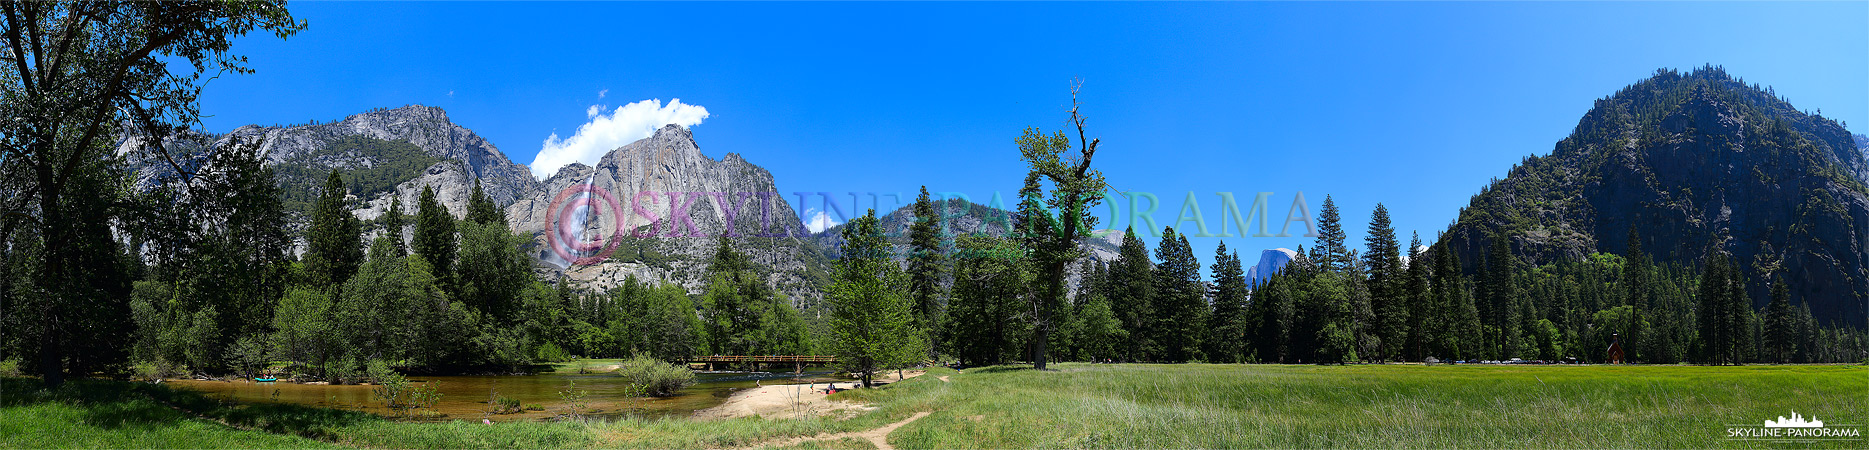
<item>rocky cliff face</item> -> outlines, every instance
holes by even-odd
[[[697,291],[703,284],[702,273],[722,234],[738,250],[769,270],[769,281],[799,302],[817,296],[812,273],[822,271],[820,259],[795,211],[779,195],[770,172],[731,153],[716,161],[702,154],[689,129],[669,124],[649,137],[611,151],[594,167],[577,164],[565,166],[535,190],[506,208],[514,232],[533,235],[541,261],[559,258],[551,244],[561,236],[578,235],[565,221],[564,204],[580,195],[567,189],[588,184],[594,186],[596,207],[583,232],[593,247],[612,247],[608,257],[594,265],[541,266],[541,276],[563,276],[599,291],[621,284],[626,276],[675,282]]]
[[[514,163],[489,142],[463,127],[452,123],[441,108],[415,105],[394,109],[382,109],[354,115],[337,122],[284,126],[244,126],[222,135],[201,135],[186,139],[171,139],[168,145],[174,155],[189,155],[228,145],[235,138],[248,142],[259,140],[268,165],[273,166],[291,195],[304,199],[315,198],[323,184],[323,175],[333,169],[348,173],[405,162],[418,155],[427,167],[415,167],[411,177],[388,181],[394,188],[358,196],[353,183],[353,213],[363,220],[375,219],[387,211],[393,197],[402,197],[406,212],[413,213],[419,194],[425,186],[435,188],[439,200],[457,217],[464,215],[468,197],[476,179],[494,201],[507,204],[541,189],[524,165]],[[139,185],[149,187],[174,172],[165,161],[138,159],[140,139],[129,136],[119,142],[119,153],[129,156],[131,166],[137,168]],[[360,150],[349,146],[359,137],[397,145],[411,145],[417,155],[381,153],[379,149]],[[289,171],[316,179],[291,182],[283,179]]]
[[[1729,252],[1746,272],[1751,296],[1761,304],[1767,300],[1767,282],[1783,275],[1796,300],[1807,301],[1820,321],[1863,324],[1869,309],[1869,209],[1869,166],[1862,143],[1834,121],[1801,112],[1767,90],[1744,84],[1713,67],[1686,74],[1665,71],[1599,101],[1550,156],[1529,158],[1473,198],[1443,238],[1459,253],[1469,272],[1476,268],[1493,236],[1504,236],[1521,260],[1537,264],[1580,259],[1593,252],[1627,253],[1631,229],[1640,236],[1642,248],[1658,262],[1680,264],[1697,271],[1711,252]]]
[[[1244,276],[1249,286],[1257,287],[1261,283],[1268,279],[1297,256],[1295,251],[1283,248],[1263,250],[1259,259],[1255,265],[1246,268]]]
[[[369,167],[379,163],[368,155],[350,154],[320,156],[307,162],[305,156],[318,153],[328,145],[346,136],[360,136],[389,141],[405,141],[444,161],[427,168],[418,178],[397,185],[396,195],[404,197],[405,207],[412,207],[423,186],[434,186],[441,201],[458,217],[462,215],[474,180],[478,179],[489,196],[501,204],[513,202],[538,190],[538,184],[523,165],[512,162],[492,144],[468,129],[452,123],[441,108],[413,105],[400,108],[378,110],[350,116],[338,122],[282,127],[247,126],[236,129],[220,139],[223,143],[231,137],[251,138],[264,137],[263,150],[273,164],[307,164],[320,169]],[[372,219],[387,209],[389,196],[362,199],[363,207],[356,211],[361,219]]]

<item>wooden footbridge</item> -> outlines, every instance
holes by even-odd
[[[789,364],[793,366],[796,372],[802,372],[803,366],[830,364],[837,362],[837,358],[833,356],[811,355],[771,355],[761,356],[739,355],[713,355],[711,356],[696,356],[687,358],[683,361],[690,365],[706,364],[706,370],[715,370],[716,364],[726,367],[733,367],[737,365],[744,365],[749,368],[756,369],[762,364],[772,365],[781,364]]]

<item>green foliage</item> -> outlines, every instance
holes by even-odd
[[[924,357],[922,334],[915,329],[910,300],[904,294],[906,281],[890,252],[890,246],[884,239],[873,210],[864,216],[854,219],[842,230],[843,244],[833,283],[827,290],[833,313],[831,324],[836,352],[840,363],[854,373],[860,373],[865,385],[869,385],[873,373],[882,369],[903,367]]]
[[[623,284],[609,293],[610,302],[602,307],[601,315],[593,318],[597,323],[606,323],[606,328],[587,327],[585,333],[593,336],[587,339],[586,354],[610,357],[645,353],[657,359],[674,360],[690,356],[702,349],[705,329],[687,293],[677,285],[656,286],[644,283],[629,275]],[[603,339],[614,339],[604,343]]]
[[[571,355],[554,343],[548,341],[541,344],[535,349],[533,360],[540,362],[560,362],[572,359]]]
[[[1155,320],[1147,328],[1153,342],[1159,346],[1159,352],[1146,355],[1149,360],[1163,362],[1183,362],[1205,359],[1201,350],[1209,314],[1198,261],[1194,256],[1186,238],[1167,227],[1155,252],[1159,263],[1154,270],[1154,295],[1150,306],[1155,312]]]
[[[645,354],[639,354],[621,363],[614,374],[629,380],[632,384],[641,388],[645,395],[663,397],[675,395],[683,388],[696,382],[694,372],[675,364],[668,363]]]
[[[486,195],[481,185],[480,180],[476,179],[470,196],[464,221],[484,225],[497,225],[505,232],[507,221],[504,211],[490,197]]]
[[[443,285],[451,285],[454,265],[458,246],[456,238],[456,221],[447,208],[438,201],[432,187],[425,186],[418,200],[418,208],[412,245],[414,252],[426,262]]]
[[[1065,156],[1071,149],[1071,141],[1062,130],[1048,136],[1036,128],[1027,128],[1016,141],[1022,159],[1029,168],[1024,186],[1021,190],[1016,232],[1026,248],[1035,277],[1036,292],[1026,297],[1031,309],[1034,327],[1032,359],[1037,369],[1045,370],[1048,358],[1048,335],[1054,327],[1054,317],[1064,304],[1066,269],[1081,253],[1077,240],[1088,236],[1098,223],[1091,210],[1100,203],[1108,186],[1101,172],[1090,167],[1100,141],[1086,138],[1085,117],[1078,112],[1077,89],[1072,87],[1073,106],[1070,119],[1079,135],[1077,155]],[[1045,197],[1044,183],[1050,184],[1049,198]]]
[[[47,386],[59,387],[67,370],[81,376],[123,365],[130,327],[129,292],[132,279],[128,255],[113,231],[139,227],[129,189],[130,176],[113,144],[127,137],[141,144],[126,156],[168,163],[170,171],[201,171],[200,160],[183,148],[202,137],[187,130],[201,119],[198,99],[211,73],[249,73],[245,57],[231,51],[233,41],[251,31],[264,30],[283,38],[305,27],[289,15],[282,2],[255,2],[232,7],[196,4],[123,2],[74,5],[6,4],[5,22],[14,62],[0,66],[0,120],[0,180],[7,184],[8,200],[21,203],[0,215],[0,260],[27,267],[0,277],[0,296],[7,354],[41,362],[39,371]],[[245,305],[222,304],[226,317],[237,317],[265,297]]]
[[[405,213],[400,196],[393,196],[389,209],[378,220],[384,235],[391,237],[395,256],[407,256],[408,252],[403,237],[403,233],[407,226],[408,217]]]
[[[1113,315],[1131,338],[1119,343],[1119,359],[1127,361],[1138,361],[1158,351],[1156,343],[1144,327],[1154,322],[1158,311],[1150,307],[1154,293],[1154,265],[1144,244],[1137,236],[1133,226],[1125,230],[1118,258],[1109,268],[1108,283],[1110,287],[1108,294]]]
[[[913,206],[915,218],[909,232],[910,241],[907,274],[909,278],[909,289],[918,328],[922,330],[925,339],[931,346],[929,353],[934,354],[933,346],[938,340],[937,333],[944,293],[942,287],[945,276],[946,260],[942,245],[941,219],[924,185]]]
[[[1011,240],[981,235],[964,235],[957,238],[953,294],[943,319],[944,337],[949,340],[942,347],[966,365],[990,365],[1004,363],[1014,358],[1029,332],[1029,322],[1022,319],[1021,295],[1029,295],[1031,275],[1021,247]]]
[[[1366,355],[1379,360],[1399,359],[1403,354],[1408,342],[1409,307],[1406,289],[1408,277],[1402,266],[1400,250],[1388,211],[1384,205],[1378,203],[1371,216],[1366,237],[1366,251],[1363,255],[1368,274],[1366,285],[1372,302],[1375,323],[1369,325],[1381,343],[1380,350],[1376,355]]]
[[[700,315],[708,350],[717,355],[799,354],[809,349],[809,339],[805,331],[805,325],[789,301],[774,291],[754,269],[747,257],[732,248],[728,237],[721,236],[715,254],[708,267],[709,281],[702,298]]]
[[[280,301],[271,323],[275,330],[270,340],[273,346],[273,356],[291,362],[296,367],[302,367],[319,373],[320,377],[329,377],[323,373],[326,362],[343,351],[337,336],[333,334],[334,326],[330,316],[334,301],[320,290],[296,288],[287,293]]]
[[[337,138],[312,151],[298,154],[276,166],[285,205],[290,211],[304,211],[309,206],[314,206],[312,193],[317,192],[318,176],[321,168],[330,167],[331,173],[341,176],[344,184],[352,187],[350,193],[365,200],[393,192],[397,185],[420,176],[430,166],[446,160],[434,156],[408,141],[389,141],[361,135],[349,135]],[[371,164],[333,167],[329,160],[349,160],[354,158],[368,158]]]
[[[511,234],[504,223],[487,224],[465,221],[460,223],[459,259],[465,262],[456,269],[459,299],[468,306],[485,315],[495,324],[509,326],[517,322],[523,305],[519,303],[522,291],[533,282],[532,268],[534,259],[522,248],[531,241],[527,237]],[[447,250],[431,250],[436,253]]]
[[[310,286],[321,287],[341,285],[353,275],[363,260],[363,248],[360,223],[350,212],[350,206],[346,199],[347,191],[337,171],[332,170],[312,211],[312,220],[307,232],[308,245],[304,259],[308,276],[307,282]]]
[[[409,416],[417,408],[432,408],[441,397],[437,381],[430,381],[417,385],[408,381],[406,377],[390,368],[387,364],[380,360],[371,360],[367,366],[368,378],[377,386],[372,389],[372,397],[384,403],[394,416]]]

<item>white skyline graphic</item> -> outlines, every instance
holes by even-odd
[[[1799,414],[1794,411],[1789,419],[1783,416],[1779,416],[1776,420],[1769,419],[1764,422],[1764,426],[1770,428],[1819,428],[1824,427],[1823,421],[1817,420],[1814,416],[1808,420],[1804,418]]]

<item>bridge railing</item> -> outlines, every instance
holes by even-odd
[[[833,363],[837,361],[835,356],[817,355],[714,355],[710,356],[697,356],[686,358],[684,362],[699,363],[723,363],[746,362],[769,363]]]

